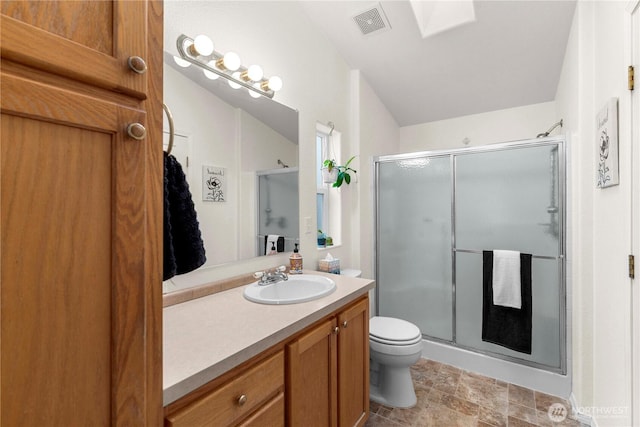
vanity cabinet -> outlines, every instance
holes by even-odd
[[[311,329],[287,345],[287,406],[288,426],[332,426],[347,427],[364,425],[369,413],[369,344],[368,337],[369,305],[368,298],[364,298],[340,311]]]
[[[165,407],[165,427],[229,426],[258,427],[308,427],[363,426],[369,414],[369,345],[368,336],[369,314],[369,301],[367,294],[320,319],[304,329],[286,338],[253,358],[230,370]]]
[[[268,359],[245,368],[221,385],[217,386],[210,391],[205,390],[203,396],[192,395],[187,397],[186,401],[196,399],[180,409],[170,412],[166,419],[165,426],[170,427],[240,426],[284,426],[284,351],[279,351]]]
[[[116,0],[112,1],[78,0],[71,1],[18,0],[14,1],[2,1],[0,6],[2,35],[2,58],[52,74],[64,76],[115,92],[125,93],[140,99],[146,98],[149,73],[133,72],[128,65],[129,58],[136,58],[133,66],[144,68],[141,61],[149,62],[147,41],[150,35],[162,39],[161,34],[156,34],[153,27],[147,27],[147,17],[149,4],[145,1]]]
[[[0,323],[0,425],[154,426],[162,424],[162,301],[161,297],[162,175],[162,2],[152,1],[17,1],[0,2],[0,39],[2,66],[0,73],[1,138],[0,147],[0,290],[1,298]],[[149,69],[142,75],[128,67],[128,57],[141,56]],[[139,140],[129,135],[128,126],[137,123],[146,128],[146,137]],[[133,136],[140,136],[141,127],[132,128]]]

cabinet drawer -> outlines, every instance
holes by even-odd
[[[285,417],[284,394],[280,393],[273,399],[266,404],[248,418],[238,425],[238,427],[263,427],[267,426],[271,427],[284,426],[285,422]]]
[[[250,368],[245,372],[239,375],[209,394],[203,397],[192,404],[173,414],[166,417],[166,425],[174,427],[186,427],[209,426],[213,425],[220,426],[228,425],[255,410],[258,406],[263,404],[280,389],[284,387],[284,356],[282,350],[268,359]]]

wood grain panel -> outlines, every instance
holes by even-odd
[[[147,113],[146,125],[149,137],[145,141],[145,208],[146,212],[145,223],[146,230],[145,241],[145,314],[146,354],[145,375],[147,383],[145,408],[147,412],[146,425],[159,426],[163,424],[162,332],[162,311],[163,231],[163,184],[164,162],[162,142],[163,102],[163,25],[164,13],[162,0],[149,0],[148,4],[147,25],[148,34],[147,43],[149,73],[148,80],[148,96],[144,103],[144,108]]]
[[[0,74],[2,119],[0,203],[0,306],[0,425],[160,425],[162,421],[162,334],[161,263],[162,171],[162,37],[163,9],[162,0],[77,0],[73,1],[3,0],[0,4],[0,52],[3,64]],[[127,137],[125,128],[134,121],[147,126],[148,138],[140,143]],[[150,70],[141,76],[128,68],[128,57],[142,56]]]
[[[147,2],[122,0],[107,3],[101,2],[94,6],[90,1],[80,2],[44,2],[45,9],[53,11],[56,15],[46,18],[46,12],[40,12],[41,2],[34,0],[24,1],[2,1],[3,10],[14,15],[0,14],[0,50],[3,58],[56,74],[143,99],[147,96],[147,83],[148,73],[138,74],[128,68],[128,57],[139,56],[147,61]],[[105,34],[100,34],[101,27],[110,28]],[[100,8],[107,9],[105,15],[98,14]],[[47,19],[51,21],[47,26],[41,22]],[[24,18],[34,23],[24,22]],[[89,10],[95,14],[88,15]]]
[[[330,319],[316,327],[287,346],[287,358],[288,362],[287,373],[287,415],[288,423],[293,426],[337,426],[337,382],[336,335],[332,332],[335,325],[335,319]]]
[[[338,358],[339,376],[339,426],[363,426],[368,416],[369,410],[369,316],[369,304],[368,299],[363,299],[348,308],[338,316],[338,323],[341,328],[338,338],[339,354]]]
[[[266,404],[247,419],[240,423],[237,427],[277,427],[285,425],[285,409],[284,394],[280,392],[276,397]]]
[[[114,3],[110,1],[82,0],[64,1],[40,0],[36,2],[32,1],[4,2],[0,3],[0,9],[1,13],[45,31],[84,45],[94,50],[112,56],[114,48],[113,22],[114,14]]]
[[[100,425],[111,418],[111,202],[111,135],[2,114],[1,225],[2,240],[1,279],[2,291],[0,324],[3,350],[1,355],[2,425],[51,425],[53,419],[57,425]]]
[[[126,125],[134,121],[145,122],[144,112],[1,73],[2,91],[2,133],[1,230],[2,236],[1,265],[2,313],[0,319],[2,349],[12,348],[11,352],[3,351],[0,375],[2,420],[11,425],[18,420],[33,419],[35,425],[78,425],[78,416],[88,418],[80,425],[145,425],[147,414],[148,361],[146,334],[147,297],[145,291],[146,175],[145,144],[126,137]],[[33,341],[25,341],[19,329],[32,316],[24,313],[40,313],[27,328]],[[38,378],[27,394],[21,394],[16,386],[26,378]],[[33,222],[36,235],[26,230]],[[42,358],[40,365],[34,358]]]
[[[211,393],[198,400],[185,408],[168,416],[166,425],[173,427],[225,426],[234,424],[238,420],[248,415],[278,393],[284,385],[284,355],[281,351],[260,364],[256,365]],[[244,395],[247,401],[240,406],[237,402],[238,398]]]

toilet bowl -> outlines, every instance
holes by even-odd
[[[422,337],[421,332],[417,326],[407,321],[395,318],[377,316],[370,319],[369,327],[370,353],[370,400],[388,406],[402,408],[408,408],[414,406],[417,400],[410,372],[410,366],[417,362],[421,356],[422,348]]]

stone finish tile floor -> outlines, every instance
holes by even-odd
[[[538,427],[566,426],[571,427],[584,427],[584,425],[571,418],[570,405],[566,400],[463,370],[428,359],[420,359],[411,369],[413,380],[418,401],[415,407],[407,409],[392,408],[372,402],[370,404],[370,417],[364,427]],[[555,408],[561,408],[555,404],[561,404],[569,413],[565,419],[560,422],[553,422],[560,420],[563,414],[553,413],[549,416],[549,409],[553,404]]]

